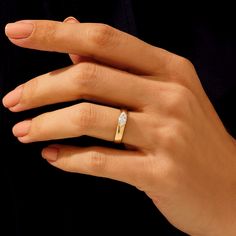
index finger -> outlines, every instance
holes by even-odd
[[[92,58],[102,63],[126,70],[136,72],[145,75],[153,75],[164,72],[173,54],[168,52],[165,50],[152,46],[133,36],[104,24],[86,23],[77,24],[63,23],[54,21],[36,20],[27,20],[6,25],[6,35],[9,37],[10,41],[18,46],[28,48],[47,51],[52,51],[64,53],[77,54],[83,56]]]

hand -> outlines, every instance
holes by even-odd
[[[102,147],[91,147],[85,148],[55,145],[45,148],[41,154],[53,165],[63,170],[110,178],[125,182],[135,186],[146,193],[171,223],[181,230],[192,235],[236,235],[236,184],[236,152],[235,141],[226,131],[203,90],[193,66],[188,60],[159,48],[150,45],[134,37],[103,24],[73,24],[48,21],[24,21],[6,26],[6,33],[12,43],[19,46],[33,49],[69,53],[91,58],[93,62],[84,62],[43,75],[33,79],[9,93],[3,100],[4,105],[12,111],[17,112],[50,104],[81,99],[100,102],[100,106],[87,102],[47,113],[15,125],[13,129],[14,135],[23,143],[27,143],[45,140],[53,140],[86,135],[106,140],[113,141],[120,110],[116,107],[126,107],[130,112],[123,140],[125,144],[133,146],[133,150],[119,150]]]

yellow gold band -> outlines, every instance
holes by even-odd
[[[121,143],[124,135],[126,125],[128,118],[128,111],[124,109],[121,109],[121,111],[120,115],[118,119],[118,123],[117,125],[116,132],[114,140],[115,143]]]

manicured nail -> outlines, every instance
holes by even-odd
[[[75,18],[71,16],[69,17],[68,17],[63,21],[66,23],[78,23],[78,20]]]
[[[43,149],[42,154],[43,158],[44,158],[49,161],[53,162],[57,160],[58,159],[58,155],[59,149],[54,147],[50,147]]]
[[[18,86],[16,89],[15,89],[7,94],[3,99],[3,104],[6,108],[10,108],[15,106],[19,103],[22,93],[23,89],[23,85]]]
[[[17,124],[13,127],[13,132],[14,136],[19,137],[17,138],[22,137],[23,137],[27,135],[28,134],[30,130],[31,124],[32,121],[30,120],[26,120]]]
[[[22,39],[27,38],[32,34],[34,27],[35,26],[31,23],[15,22],[17,23],[10,23],[6,25],[5,30],[6,35],[10,38],[15,39]]]

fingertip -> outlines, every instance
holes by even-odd
[[[19,22],[12,23],[8,23],[5,27],[5,33],[8,38],[13,39],[24,39],[30,37],[34,29],[34,25],[33,23],[28,21],[27,22],[21,21],[17,21]]]
[[[12,131],[15,137],[19,138],[24,137],[28,135],[32,124],[32,120],[27,120],[20,122],[15,125],[14,126],[12,129]]]
[[[55,146],[57,145],[54,145],[43,149],[41,155],[42,153],[42,157],[48,161],[50,162],[54,162],[57,161],[58,158],[59,148]]]
[[[23,85],[18,86],[17,88],[10,92],[6,95],[5,96],[2,100],[3,105],[7,108],[11,108],[17,105],[18,104],[20,99],[22,95],[23,89]]]
[[[68,23],[79,23],[79,22],[75,17],[69,16],[71,17],[67,17],[63,22]]]

